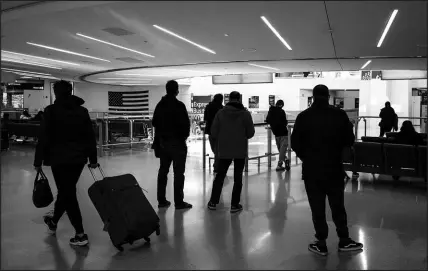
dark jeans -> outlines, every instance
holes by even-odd
[[[77,199],[76,190],[76,186],[85,165],[86,164],[67,164],[63,165],[59,165],[51,167],[54,179],[57,187],[58,193],[54,208],[53,221],[54,223],[58,223],[64,212],[67,212],[68,217],[76,232],[76,234],[80,234],[84,232],[82,221],[82,217]]]
[[[218,159],[216,154],[217,142],[210,134],[209,136],[209,141],[211,148],[211,149],[214,154],[214,166],[213,164],[214,171],[217,171],[218,163]]]
[[[304,180],[310,206],[312,213],[312,217],[317,239],[322,241],[327,239],[328,235],[328,227],[326,219],[326,211],[325,209],[326,197],[328,198],[333,220],[335,224],[338,237],[341,239],[345,239],[349,238],[349,234],[347,224],[347,216],[344,204],[344,188],[343,179],[337,180],[331,180],[311,179],[305,178]]]
[[[219,203],[225,177],[230,166],[233,160],[234,163],[234,184],[232,193],[232,197],[231,204],[236,205],[240,203],[240,199],[242,188],[242,181],[243,177],[242,176],[245,164],[245,159],[218,159],[218,166],[217,173],[214,180],[213,184],[211,197],[210,202],[217,204]]]
[[[380,128],[380,136],[378,137],[382,137],[384,136],[386,132],[391,132],[391,131],[393,127],[391,126],[386,127],[382,126]]]
[[[183,203],[184,195],[183,188],[184,190],[185,170],[186,161],[187,153],[187,146],[185,141],[181,140],[182,141],[175,140],[165,141],[161,140],[160,157],[160,166],[158,174],[157,198],[159,203],[163,203],[166,202],[166,191],[169,169],[173,162],[174,182],[174,201],[176,205]]]

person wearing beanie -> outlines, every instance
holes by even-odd
[[[316,85],[313,90],[314,102],[310,107],[299,114],[296,119],[291,137],[291,147],[302,162],[304,181],[309,203],[312,213],[316,241],[308,245],[308,249],[312,252],[325,256],[328,252],[326,241],[328,234],[325,205],[327,196],[339,241],[339,252],[362,250],[363,244],[354,241],[350,238],[347,223],[347,216],[344,203],[344,188],[342,155],[344,148],[352,146],[355,140],[352,125],[345,111],[334,107],[329,104],[329,89],[324,85]]]

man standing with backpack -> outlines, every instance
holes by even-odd
[[[271,106],[267,116],[266,121],[270,126],[273,134],[275,135],[276,143],[279,153],[279,159],[278,164],[276,169],[277,171],[286,170],[290,170],[290,160],[287,158],[286,153],[288,146],[288,131],[287,127],[288,123],[286,116],[286,114],[283,109],[284,104],[283,100],[279,100],[276,102],[276,106]],[[285,167],[283,167],[283,162],[285,163]]]

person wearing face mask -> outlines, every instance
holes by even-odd
[[[187,153],[187,148],[186,141],[190,134],[190,121],[186,107],[182,102],[177,99],[179,92],[179,86],[176,81],[172,80],[167,82],[166,87],[166,94],[157,105],[154,112],[152,123],[155,130],[155,137],[158,138],[160,165],[157,181],[157,198],[159,208],[167,208],[172,204],[166,198],[167,177],[171,163],[173,164],[174,178],[174,200],[176,209],[191,209],[192,205],[184,201],[184,193],[185,169]]]

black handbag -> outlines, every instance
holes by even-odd
[[[154,151],[155,156],[156,158],[160,158],[160,150],[161,146],[159,136],[158,138],[155,134],[154,138],[153,145],[152,143],[151,149],[155,150]]]
[[[34,184],[33,194],[32,196],[33,204],[34,204],[36,208],[43,208],[48,206],[52,203],[54,199],[48,180],[46,176],[41,169],[37,172],[37,173]]]

